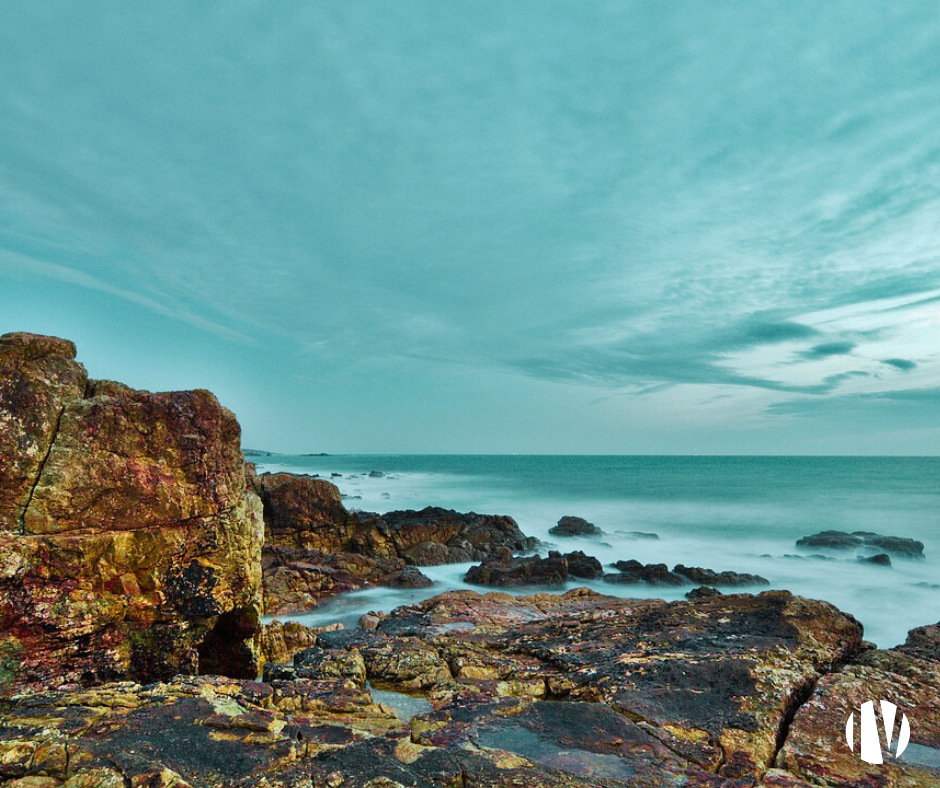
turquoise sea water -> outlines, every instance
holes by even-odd
[[[348,507],[380,512],[433,505],[468,511],[512,515],[525,532],[562,549],[581,549],[606,563],[621,559],[692,565],[764,575],[773,587],[832,602],[863,621],[867,638],[887,647],[903,640],[909,628],[940,620],[940,457],[805,457],[377,455],[276,456],[253,458],[261,471],[285,470],[326,476],[339,486]],[[892,557],[892,568],[859,564],[855,553],[796,549],[797,538],[825,529],[869,531],[918,539],[925,543],[925,560]],[[317,624],[338,619],[350,624],[366,610],[388,609],[462,584],[467,564],[424,569],[436,582],[433,588],[414,591],[372,589],[352,594],[298,619]],[[562,515],[584,516],[605,531],[601,537],[562,540],[547,533]],[[686,589],[667,589],[577,581],[609,594],[679,599]],[[635,540],[630,531],[656,532],[659,540]]]

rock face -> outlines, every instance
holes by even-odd
[[[293,665],[266,669],[266,683],[199,677],[150,686],[118,684],[67,693],[52,692],[0,707],[0,784],[19,787],[136,786],[293,786],[360,788],[504,788],[602,788],[689,786],[717,788],[806,788],[799,774],[779,768],[779,752],[794,714],[815,685],[839,675],[829,672],[859,651],[860,625],[828,605],[777,592],[680,603],[620,600],[581,589],[562,595],[541,594],[529,597],[452,592],[377,618],[372,628],[318,632],[313,646],[295,655]],[[370,696],[369,685],[424,695],[432,707],[405,721]]]
[[[880,552],[912,558],[923,558],[924,543],[910,538],[880,535],[876,533],[859,531],[850,533],[832,530],[828,530],[799,539],[795,544],[800,547],[843,549],[854,549],[863,548],[874,549]]]
[[[558,536],[588,536],[601,534],[603,532],[597,526],[579,517],[571,516],[562,516],[556,525],[549,529],[549,533]]]
[[[205,670],[247,676],[256,674],[261,605],[260,558],[262,527],[260,500],[245,488],[239,425],[208,391],[151,394],[106,381],[89,381],[83,367],[74,360],[74,344],[53,338],[19,334],[0,337],[0,694],[65,682],[86,684],[118,678],[149,680]]]

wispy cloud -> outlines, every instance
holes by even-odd
[[[834,356],[850,354],[857,344],[849,341],[835,341],[816,345],[809,349],[799,352],[799,357],[805,360],[815,360],[828,358]]]
[[[916,362],[907,359],[895,358],[883,359],[882,363],[904,372],[908,372],[915,369],[917,366]]]

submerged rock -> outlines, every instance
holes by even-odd
[[[876,533],[859,531],[851,533],[832,530],[827,530],[799,539],[795,544],[800,547],[819,547],[835,549],[842,549],[875,548],[883,552],[913,558],[923,558],[924,543],[910,538],[880,535]]]
[[[638,584],[643,583],[651,585],[683,585],[688,582],[685,578],[669,570],[666,564],[651,564],[645,565],[638,561],[632,559],[624,561],[617,561],[613,566],[620,571],[603,575],[604,582],[619,584]]]
[[[689,579],[694,583],[705,586],[744,586],[769,585],[769,581],[761,576],[752,574],[729,571],[717,572],[713,570],[699,567],[687,567],[679,563],[672,569],[675,573]]]
[[[860,557],[856,560],[860,562],[890,567],[892,565],[890,557],[886,554],[877,554],[872,556]]]
[[[549,529],[549,533],[558,536],[587,536],[600,534],[603,532],[598,527],[582,518],[573,516],[562,516],[556,525]]]
[[[17,333],[0,339],[0,695],[63,683],[87,684],[124,677],[147,681],[184,673],[212,671],[237,676],[257,675],[261,604],[260,550],[263,533],[260,501],[245,486],[238,422],[208,391],[153,394],[110,382],[89,381],[71,342]]]

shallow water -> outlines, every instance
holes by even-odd
[[[909,628],[940,620],[940,458],[471,456],[388,455],[292,456],[257,457],[260,472],[281,470],[318,474],[332,480],[346,496],[347,507],[381,512],[432,505],[515,517],[523,531],[565,551],[581,549],[606,564],[623,558],[761,574],[775,587],[830,601],[864,623],[867,638],[885,647],[903,641]],[[454,588],[468,588],[461,580],[468,564],[421,569],[436,583],[431,588],[411,590],[369,589],[342,597],[297,620],[315,625],[340,620],[349,625],[368,610],[387,610]],[[855,553],[796,549],[797,538],[825,529],[870,531],[919,539],[926,545],[923,561],[892,556],[892,568],[858,563]],[[685,589],[618,585],[577,580],[566,587],[586,585],[606,593],[627,597],[682,598]],[[581,515],[605,531],[602,537],[557,539],[547,533],[562,515]],[[659,540],[631,539],[629,531],[656,532]],[[824,551],[832,561],[809,557]],[[544,589],[513,589],[516,594]]]

